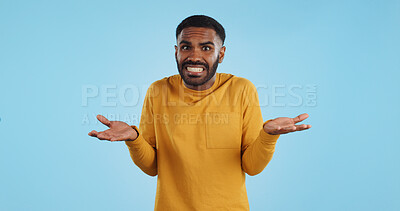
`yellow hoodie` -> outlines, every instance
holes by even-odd
[[[148,89],[143,106],[138,138],[134,141],[126,141],[131,157],[135,164],[147,174],[153,176],[158,175],[155,205],[155,210],[170,211],[244,210],[249,210],[245,182],[245,174],[255,175],[261,172],[272,158],[279,135],[270,135],[263,130],[263,122],[256,87],[246,79],[223,73],[217,73],[216,80],[210,89],[197,91],[186,88],[180,75],[171,76],[155,82]]]

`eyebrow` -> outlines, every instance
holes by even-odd
[[[179,44],[179,45],[184,44],[192,45],[191,44],[191,42],[184,40],[182,40]]]
[[[213,42],[209,41],[201,43],[200,44],[201,46],[206,45],[211,45],[215,46]],[[191,45],[192,43],[188,41],[184,40],[182,40],[179,44],[179,45],[184,44],[186,44]]]
[[[202,45],[209,45],[207,44],[212,45],[214,46],[214,43],[210,41],[202,43],[199,44]]]

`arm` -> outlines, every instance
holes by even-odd
[[[275,151],[275,146],[279,135],[271,135],[267,133],[261,129],[258,136],[254,142],[247,147],[242,156],[242,168],[248,175],[253,176],[258,174],[262,172],[272,158]]]
[[[157,161],[156,144],[154,124],[154,118],[152,106],[152,87],[151,85],[146,94],[142,110],[141,118],[139,127],[139,131],[134,125],[133,127],[139,134],[135,141],[126,141],[126,144],[129,150],[131,158],[136,165],[145,173],[151,176],[157,176]]]
[[[242,167],[243,171],[252,176],[258,174],[263,171],[272,158],[273,154],[275,150],[275,145],[280,135],[272,135],[267,133],[263,130],[263,123],[261,111],[259,103],[258,96],[256,89],[253,84],[245,87],[242,97],[242,111],[243,109],[242,117],[243,121],[242,126]],[[265,124],[272,120],[268,120]]]
[[[124,122],[118,121],[110,121],[102,115],[98,115],[97,119],[105,125],[109,127],[109,129],[101,132],[98,132],[94,130],[89,133],[90,136],[95,137],[101,140],[107,140],[112,142],[117,141],[124,141],[128,147],[131,157],[134,162],[142,171],[151,176],[157,176],[157,164],[154,133],[153,117],[151,109],[151,102],[148,90],[148,95],[147,93],[142,111],[142,113],[140,124],[141,131],[139,132],[136,126],[130,126]]]
[[[144,139],[140,133],[137,134],[139,134],[137,138],[133,141],[125,141],[130,153],[130,155],[134,163],[145,173],[151,176],[156,176],[157,174],[157,164],[156,149],[152,146]],[[133,126],[132,127],[137,131],[137,127]]]
[[[245,96],[243,100],[243,124],[242,147],[242,167],[243,171],[250,175],[256,175],[263,171],[272,158],[277,140],[281,134],[304,130],[311,128],[311,125],[302,124],[300,125],[294,125],[308,118],[308,114],[304,113],[294,118],[281,117],[269,120],[262,124],[262,117],[256,88],[252,85],[245,89],[243,96]]]

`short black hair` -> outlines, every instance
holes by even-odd
[[[225,31],[222,25],[214,19],[208,16],[202,15],[195,15],[188,17],[185,19],[177,26],[176,31],[176,39],[177,39],[182,30],[189,27],[200,27],[209,28],[215,30],[215,31],[222,41],[222,44],[224,44],[225,38]]]

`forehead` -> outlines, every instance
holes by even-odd
[[[215,43],[220,43],[221,41],[219,37],[213,29],[201,27],[189,27],[182,30],[178,37],[178,43],[183,40],[189,41],[198,40],[199,42],[210,41],[214,42]]]

